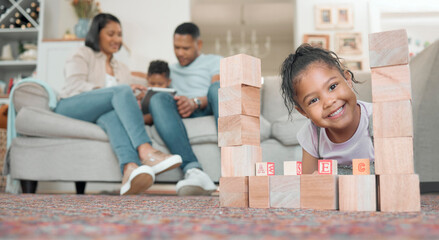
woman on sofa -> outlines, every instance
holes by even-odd
[[[154,149],[151,145],[151,141],[145,130],[142,114],[133,92],[138,89],[145,91],[146,87],[136,84],[129,85],[131,77],[128,67],[114,58],[113,54],[119,51],[122,45],[122,32],[120,22],[114,15],[102,13],[94,17],[85,41],[85,46],[80,48],[66,63],[65,70],[66,81],[60,96],[61,97],[54,112],[73,118],[98,124],[107,134],[113,150],[118,158],[123,176],[120,194],[124,195],[141,193],[150,187],[153,183],[156,175],[181,165],[182,161],[180,155],[169,155]]]

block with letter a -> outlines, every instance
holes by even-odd
[[[274,164],[273,162],[257,162],[256,165],[256,176],[268,176],[275,175],[275,171]]]
[[[324,159],[322,160],[318,160],[318,173],[321,175],[336,175],[338,174],[337,169],[337,160],[334,160]]]

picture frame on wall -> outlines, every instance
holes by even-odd
[[[353,10],[352,6],[346,5],[347,6],[342,6],[336,7],[336,20],[337,18],[336,25],[335,23],[336,28],[342,28],[349,29],[354,27],[353,20]]]
[[[362,52],[362,44],[361,33],[336,33],[335,38],[335,50],[337,54],[341,54],[354,55],[361,54]]]
[[[334,28],[334,24],[335,24],[333,12],[332,10],[333,8],[329,6],[316,6],[315,9],[315,28],[318,29],[329,29]]]
[[[329,50],[329,46],[330,36],[326,34],[305,34],[303,37],[303,43],[307,43],[314,47],[318,47]]]
[[[363,61],[361,60],[346,60],[343,62],[344,64],[349,70],[354,71],[362,71],[363,69]]]

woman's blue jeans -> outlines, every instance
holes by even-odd
[[[114,87],[104,88],[82,93],[68,98],[62,99],[58,102],[55,112],[62,115],[81,120],[98,124],[107,134],[112,148],[118,159],[122,173],[125,164],[133,162],[140,166],[141,165],[137,149],[140,144],[152,142],[146,133],[142,113],[133,94],[131,87],[127,85],[120,85]]]
[[[184,173],[191,168],[197,168],[202,169],[201,165],[198,161],[194,153],[190,144],[186,129],[183,123],[181,115],[178,112],[177,106],[173,96],[167,93],[156,93],[151,99],[149,109],[152,115],[154,122],[157,131],[172,154],[177,154],[181,156],[183,160],[182,166],[180,166]],[[189,118],[193,118],[210,115],[214,115],[217,125],[218,115],[218,90],[220,86],[219,82],[214,82],[209,88],[207,96],[208,104],[206,108],[194,112]]]

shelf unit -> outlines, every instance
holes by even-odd
[[[42,35],[42,28],[43,26],[42,21],[44,12],[43,5],[44,7],[43,0],[0,0],[0,5],[6,6],[6,10],[0,17],[0,81],[4,82],[7,87],[9,79],[21,76],[31,76],[37,67],[37,59],[33,60],[21,60],[18,58],[19,54],[19,45],[23,43],[32,43],[38,46],[41,41]],[[21,17],[21,21],[27,22],[30,24],[24,29],[15,27],[13,28],[9,28],[10,23],[10,19],[14,17],[17,12]],[[31,8],[32,3],[37,3],[38,7],[39,7],[38,18],[33,19],[26,9]],[[13,59],[2,60],[4,46],[9,44],[11,47],[12,57]]]

